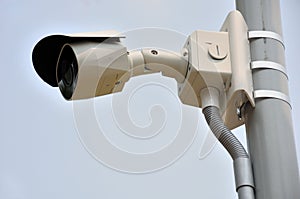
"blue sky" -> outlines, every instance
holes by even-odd
[[[167,118],[162,137],[157,137],[155,142],[128,141],[128,138],[120,133],[120,126],[114,124],[113,109],[109,104],[114,98],[107,96],[95,100],[95,113],[101,122],[101,130],[113,132],[106,135],[115,144],[130,150],[154,150],[162,146],[175,136],[171,133],[177,121],[183,120],[184,113],[188,111],[191,124],[186,130],[196,134],[193,141],[183,156],[168,167],[152,173],[136,175],[117,171],[106,166],[98,161],[86,150],[78,134],[77,112],[74,113],[73,103],[65,101],[58,90],[50,87],[37,76],[31,62],[31,55],[34,45],[43,37],[50,34],[81,32],[114,29],[124,33],[128,37],[123,41],[129,49],[146,46],[155,46],[177,51],[182,47],[187,36],[197,29],[218,31],[230,10],[235,10],[234,1],[213,0],[209,1],[174,1],[168,0],[141,1],[135,0],[121,1],[71,0],[61,1],[55,0],[47,1],[25,0],[21,2],[14,0],[0,0],[1,45],[0,52],[2,62],[0,77],[2,95],[1,99],[0,156],[0,198],[10,199],[65,198],[147,198],[237,198],[235,191],[231,159],[223,147],[217,144],[208,156],[200,159],[199,155],[203,141],[207,133],[207,127],[199,109],[182,106],[176,97],[167,94],[160,88],[152,87],[142,91],[135,99],[135,105],[129,104],[132,119],[142,126],[150,122],[147,107],[151,107],[151,102],[164,104],[165,112],[172,116]],[[282,1],[281,9],[282,13],[283,34],[286,48],[286,62],[289,75],[289,82],[298,158],[298,163],[300,158],[300,126],[298,120],[300,116],[300,80],[298,76],[300,71],[297,61],[300,42],[298,36],[299,28],[298,24],[300,3],[296,0]],[[165,82],[170,92],[174,92],[174,81],[154,77],[153,81]],[[244,127],[233,131],[245,145]],[[136,80],[130,84],[133,88],[140,82]],[[160,102],[156,96],[162,96]]]

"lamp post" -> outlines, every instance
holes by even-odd
[[[236,7],[242,13],[249,28],[251,61],[255,102],[255,108],[248,106],[245,112],[245,121],[247,133],[247,140],[253,168],[256,190],[256,199],[296,199],[300,198],[300,190],[299,175],[291,114],[291,106],[288,95],[288,82],[287,75],[285,71],[284,45],[281,37],[282,33],[281,25],[280,4],[279,0],[236,0]]]

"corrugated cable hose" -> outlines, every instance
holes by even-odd
[[[249,157],[246,151],[243,146],[239,141],[233,134],[225,125],[220,115],[219,108],[218,108],[214,106],[209,106],[203,109],[203,113],[208,124],[212,132],[213,132],[216,137],[226,149],[228,151],[232,158],[234,160],[238,158],[249,158]]]

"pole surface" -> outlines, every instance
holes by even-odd
[[[258,98],[254,109],[249,105],[245,112],[245,120],[247,135],[248,146],[253,168],[256,191],[256,199],[300,199],[299,168],[298,170],[297,160],[290,105],[286,102],[282,100],[273,98]],[[272,31],[282,35],[281,23],[280,4],[279,0],[236,0],[236,7],[241,12],[245,19],[250,31]],[[272,39],[263,38],[259,39],[254,39],[250,41],[251,61],[271,61],[285,66],[284,47],[279,41]],[[273,90],[281,92],[288,95],[288,82],[287,78],[282,72],[271,69],[256,69],[252,71],[254,90]]]

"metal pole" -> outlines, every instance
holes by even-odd
[[[300,194],[299,171],[298,169],[291,114],[291,108],[286,97],[288,97],[288,82],[283,70],[279,70],[271,66],[285,66],[284,47],[280,41],[273,38],[268,38],[267,35],[262,38],[251,39],[250,43],[251,61],[269,61],[261,63],[266,65],[266,68],[258,68],[253,70],[253,78],[254,90],[259,90],[260,98],[256,98],[256,106],[254,109],[248,106],[245,112],[245,120],[248,144],[250,154],[254,173],[254,178],[256,189],[256,199],[300,199]],[[282,35],[281,23],[280,6],[279,0],[236,0],[236,7],[241,12],[245,19],[250,31],[270,31]]]

